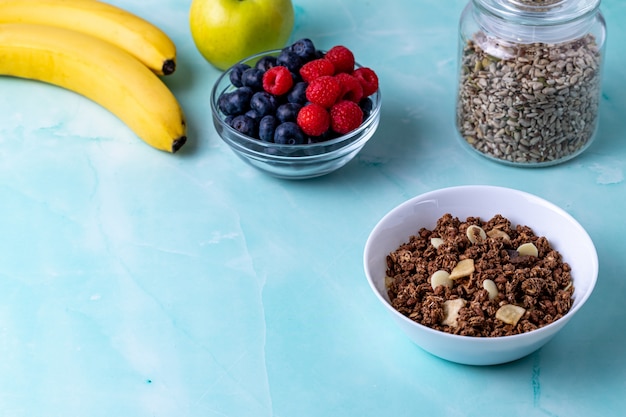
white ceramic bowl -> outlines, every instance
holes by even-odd
[[[476,185],[446,188],[426,193],[413,198],[398,206],[381,219],[371,233],[366,243],[364,253],[364,267],[366,276],[374,293],[409,338],[424,350],[438,357],[454,362],[471,365],[491,365],[509,362],[523,357],[539,349],[561,330],[580,309],[592,293],[598,276],[598,258],[594,244],[584,228],[569,214],[555,205],[541,198],[521,191],[501,187]],[[568,313],[560,319],[546,326],[530,332],[517,335],[485,338],[455,335],[432,329],[407,318],[391,306],[384,281],[386,273],[386,256],[404,243],[422,227],[433,229],[438,219],[447,212],[463,221],[470,216],[488,220],[498,213],[507,218],[515,225],[528,225],[538,235],[545,236],[554,248],[560,252],[564,261],[571,265],[574,284],[573,305]]]

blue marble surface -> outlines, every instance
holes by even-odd
[[[302,182],[273,179],[244,164],[218,139],[209,117],[209,91],[219,74],[197,53],[188,29],[189,0],[109,0],[158,24],[175,40],[179,50],[179,70],[166,80],[188,114],[190,142],[176,156],[157,151],[142,143],[125,125],[99,106],[66,90],[29,81],[0,77],[0,415],[4,417],[135,416],[181,417],[436,416],[619,416],[626,410],[625,233],[626,98],[625,1],[605,0],[601,6],[609,28],[598,139],[582,156],[562,165],[540,169],[513,168],[490,162],[461,148],[455,136],[453,118],[456,83],[457,23],[466,0],[398,0],[391,2],[340,0],[295,0],[296,22],[293,38],[312,37],[318,46],[349,45],[361,63],[378,70],[384,102],[379,130],[354,161],[332,175]],[[387,211],[412,196],[441,187],[467,184],[503,185],[534,193],[563,207],[586,228],[597,246],[601,270],[594,295],[564,331],[538,352],[513,363],[492,367],[469,367],[443,361],[420,350],[402,334],[368,288],[362,268],[362,250],[370,230]]]

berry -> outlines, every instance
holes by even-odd
[[[361,84],[357,78],[347,73],[340,73],[335,76],[339,81],[342,87],[342,93],[340,99],[349,100],[358,103],[363,97],[363,89]]]
[[[241,80],[243,86],[246,86],[251,88],[255,91],[261,90],[263,86],[263,71],[257,68],[252,67],[247,69],[242,73]]]
[[[278,144],[285,144],[292,145],[301,144],[305,143],[305,136],[299,127],[295,122],[286,122],[277,126],[274,136],[274,142]]]
[[[304,62],[308,62],[316,57],[316,48],[311,40],[307,38],[303,38],[293,43],[290,48],[292,52],[301,57]]]
[[[356,68],[353,52],[340,44],[325,52],[318,50],[310,39],[303,38],[282,49],[278,56],[264,56],[252,66],[243,63],[235,64],[228,75],[233,88],[220,94],[217,104],[225,123],[245,135],[263,141],[284,144],[318,143],[339,137],[359,127],[365,118],[371,116],[375,101],[368,97],[378,91],[378,76],[369,68]]]
[[[299,72],[291,72],[292,77],[294,85],[298,83],[303,81],[301,76],[300,76]]]
[[[256,136],[256,125],[253,119],[245,115],[239,115],[234,117],[230,125],[236,130],[245,135],[252,137]]]
[[[302,105],[295,103],[286,103],[279,106],[276,111],[276,116],[278,120],[282,123],[289,122],[295,122],[297,118],[298,113],[302,107]]]
[[[286,97],[288,102],[295,103],[303,105],[307,102],[306,94],[306,90],[308,86],[307,82],[302,81],[297,83],[296,83]]]
[[[297,73],[304,62],[303,62],[302,58],[295,53],[285,48],[277,57],[277,66],[284,66],[288,68],[292,73]]]
[[[316,59],[308,62],[302,66],[299,73],[304,81],[309,82],[321,76],[330,75],[334,75],[335,71],[335,68],[332,62],[327,59],[324,58],[320,59]]]
[[[254,110],[262,117],[269,114],[273,114],[276,112],[277,104],[277,99],[272,95],[264,91],[255,92],[250,101],[250,108]]]
[[[357,103],[346,100],[342,100],[336,104],[330,109],[331,127],[334,131],[340,134],[346,134],[359,127],[363,121],[363,112]]]
[[[250,67],[249,65],[243,63],[239,63],[234,66],[229,74],[229,78],[231,83],[236,87],[240,87],[243,85],[241,79],[242,73]]]
[[[303,107],[299,112],[297,116],[297,124],[306,135],[313,136],[321,136],[330,128],[330,116],[327,109],[315,103],[311,103]]]
[[[267,115],[260,119],[258,130],[259,139],[265,142],[273,142],[274,138],[275,130],[279,123],[278,119],[272,115]]]
[[[377,91],[379,87],[379,81],[376,73],[371,69],[366,67],[362,67],[357,69],[353,71],[353,76],[358,79],[361,84],[363,89],[363,93],[364,97],[368,97]]]
[[[326,108],[329,108],[336,103],[342,92],[340,81],[333,76],[322,76],[310,82],[306,90],[306,96],[309,101],[320,105]]]
[[[363,116],[364,120],[368,118],[373,108],[373,103],[371,99],[369,98],[364,98],[359,102],[359,106],[363,112]]]
[[[264,72],[275,66],[276,66],[276,61],[277,61],[276,57],[268,55],[263,57],[256,63],[255,67],[263,71]]]
[[[218,100],[218,108],[226,115],[237,115],[245,113],[249,109],[249,105],[253,92],[251,88],[243,86],[231,92],[221,94]]]
[[[353,53],[347,48],[345,46],[337,45],[328,50],[325,55],[325,58],[331,61],[335,67],[335,72],[338,73],[342,72],[351,73],[353,72],[355,64],[355,59]]]
[[[312,144],[313,143],[318,143],[323,142],[334,139],[341,136],[341,135],[335,132],[331,129],[329,128],[323,135],[314,137],[309,137],[308,143]]]
[[[255,123],[256,124],[261,119],[262,115],[255,110],[254,109],[250,109],[243,114],[246,116],[247,116],[252,119]]]
[[[263,77],[262,84],[264,90],[269,93],[278,96],[285,94],[293,87],[293,78],[288,68],[278,65],[266,71]]]

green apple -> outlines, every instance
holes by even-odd
[[[190,9],[190,25],[191,33],[197,48],[207,61],[219,69],[224,70],[240,60],[254,54],[273,49],[279,49],[285,46],[291,34],[294,23],[294,10],[291,0],[193,0]]]

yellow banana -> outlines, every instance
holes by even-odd
[[[0,0],[0,23],[27,23],[51,25],[79,31],[108,41],[136,56],[143,63],[156,73],[160,75],[168,75],[175,71],[176,63],[176,49],[174,44],[168,36],[156,26],[134,14],[112,5],[96,0]]]
[[[178,101],[161,79],[131,55],[111,44],[94,37],[70,30],[51,26],[16,23],[0,24],[0,74],[43,81],[74,91],[98,103],[110,111],[129,126],[139,137],[155,148],[170,152],[176,152],[186,141],[186,122]]]

